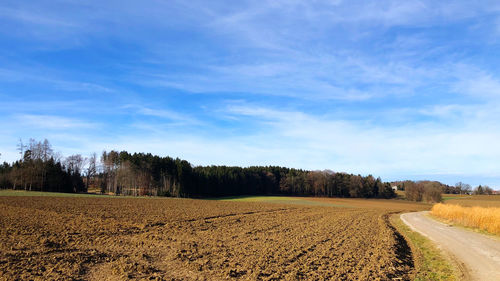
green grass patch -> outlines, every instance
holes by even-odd
[[[230,201],[233,202],[257,202],[281,204],[289,204],[304,205],[317,206],[340,207],[348,208],[353,207],[348,205],[308,200],[306,198],[302,198],[285,196],[236,196],[232,197],[208,198],[198,198],[204,200]],[[107,198],[137,198],[160,199],[175,199],[170,197],[150,196],[129,196],[113,195],[90,193],[69,193],[49,192],[14,190],[4,189],[6,190],[0,190],[0,196],[26,196],[49,197],[78,197]]]
[[[393,215],[391,218],[391,222],[396,228],[406,239],[409,243],[412,250],[415,261],[416,272],[415,281],[432,280],[458,280],[456,276],[456,271],[448,259],[444,257],[441,251],[428,239],[422,235],[412,230],[400,219],[399,215]]]
[[[111,195],[106,194],[86,193],[71,193],[49,192],[32,191],[18,190],[4,189],[0,191],[0,196],[25,196],[48,197],[78,197],[107,198],[165,198],[167,197],[145,196],[133,196]]]
[[[457,199],[467,199],[467,197],[450,196],[443,196],[442,199],[442,201],[445,201]]]
[[[73,193],[69,193],[47,192],[34,191],[14,190],[0,190],[0,196],[32,196],[53,197],[109,197],[109,195],[87,194]]]
[[[302,198],[286,196],[237,196],[233,197],[212,198],[212,200],[226,201],[239,202],[261,202],[265,203],[286,204],[306,205],[315,206],[340,207],[346,208],[350,208],[354,206],[343,204],[337,204],[326,202],[307,200],[307,198]]]

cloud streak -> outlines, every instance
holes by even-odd
[[[66,130],[71,129],[78,129],[85,128],[87,129],[92,128],[96,128],[98,125],[94,123],[86,122],[81,120],[70,118],[58,116],[44,115],[40,115],[25,114],[16,116],[17,121],[23,125],[38,129],[54,129],[58,130],[62,129]]]

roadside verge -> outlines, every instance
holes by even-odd
[[[442,251],[437,248],[434,243],[422,235],[410,229],[401,219],[399,214],[395,214],[390,217],[391,223],[404,237],[408,242],[413,254],[416,273],[415,279],[416,281],[425,280],[462,280],[467,279],[459,272],[461,271],[452,266],[452,261],[447,257],[443,255]]]

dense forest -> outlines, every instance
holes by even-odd
[[[236,167],[220,166],[193,166],[188,161],[142,153],[134,153],[111,151],[102,153],[100,160],[95,153],[87,158],[80,155],[74,155],[64,158],[54,152],[48,141],[38,142],[31,139],[28,145],[19,144],[18,148],[22,158],[12,164],[4,163],[0,168],[0,188],[8,188],[43,191],[76,192],[86,192],[89,188],[98,190],[102,193],[180,197],[204,197],[277,194],[303,196],[351,197],[374,198],[393,198],[395,194],[389,183],[383,183],[380,178],[327,171],[310,171],[273,166]]]

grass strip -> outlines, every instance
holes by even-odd
[[[347,208],[351,208],[352,206],[344,204],[338,204],[326,202],[323,202],[308,200],[305,198],[285,196],[237,196],[233,197],[212,198],[212,200],[228,201],[237,202],[260,202],[265,203],[288,204],[303,205],[318,206],[332,207]]]
[[[155,198],[162,199],[168,197],[152,196],[134,196],[126,195],[128,196],[118,195],[101,194],[93,193],[66,193],[56,192],[34,191],[19,190],[5,189],[0,189],[0,196],[11,197],[11,196],[42,197],[81,197],[104,198]]]
[[[456,271],[447,258],[443,256],[442,252],[436,247],[434,243],[419,233],[413,231],[400,219],[399,214],[391,216],[391,222],[396,228],[406,239],[409,243],[412,250],[415,261],[414,261],[416,270],[415,281],[432,280],[458,280],[457,277]]]

